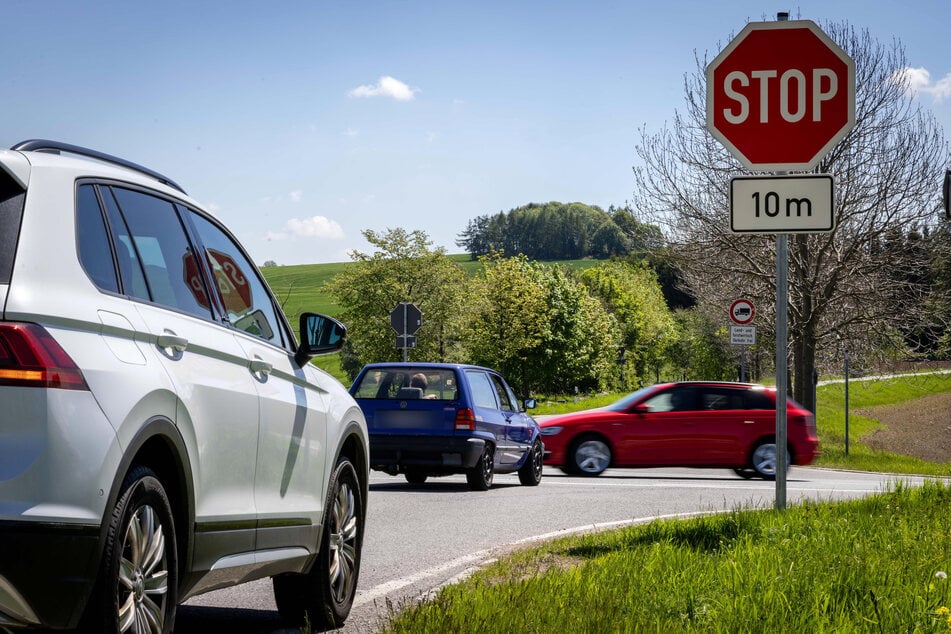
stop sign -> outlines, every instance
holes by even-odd
[[[759,171],[809,170],[855,126],[855,62],[843,51],[811,20],[749,23],[706,68],[707,96],[706,128],[750,170]]]

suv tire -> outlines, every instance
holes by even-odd
[[[341,627],[350,612],[356,591],[364,529],[365,509],[360,483],[355,468],[348,457],[341,455],[332,474],[327,498],[321,543],[317,558],[309,573],[280,575],[272,578],[275,601],[282,618],[290,625],[299,627],[307,623],[321,631]]]
[[[173,631],[177,597],[177,546],[174,520],[170,504],[162,484],[152,470],[138,465],[126,476],[114,508],[106,540],[99,586],[90,606],[93,616],[89,630],[106,633],[134,631],[152,634],[165,634]]]

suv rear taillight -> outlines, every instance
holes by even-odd
[[[456,413],[454,430],[460,430],[475,431],[475,418],[473,410],[470,408],[459,408]]]
[[[2,322],[0,326],[0,385],[89,390],[80,370],[69,356],[45,329],[36,324],[24,323]]]

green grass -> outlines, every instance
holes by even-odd
[[[951,486],[931,483],[914,489],[896,486],[895,490],[857,501],[834,503],[809,502],[782,512],[745,509],[687,520],[655,522],[614,531],[558,540],[537,548],[519,552],[480,571],[463,583],[444,588],[434,600],[405,608],[384,631],[396,633],[499,632],[947,632],[951,626],[946,612],[951,603],[947,573],[951,567],[951,535],[946,520],[951,498]]]
[[[534,415],[550,415],[568,413],[581,410],[598,408],[610,405],[619,399],[627,393],[608,393],[604,394],[569,396],[541,396],[537,398],[537,407],[528,413]]]
[[[333,316],[340,312],[341,308],[324,289],[324,284],[343,271],[349,263],[332,263],[330,264],[320,264],[266,267],[261,269],[268,283],[285,312],[296,327],[300,312],[318,312]]]

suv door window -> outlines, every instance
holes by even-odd
[[[94,187],[90,184],[79,186],[77,194],[77,244],[80,261],[87,274],[99,289],[115,293],[119,293],[119,285],[105,223]]]
[[[130,283],[134,296],[141,297],[140,283],[136,276],[136,261],[140,266],[151,301],[193,315],[207,319],[211,317],[210,306],[200,304],[199,295],[189,286],[186,266],[194,251],[172,203],[167,200],[137,191],[112,186],[103,192],[107,200],[106,192],[111,191],[128,228],[128,234],[124,236],[119,231],[117,249],[120,254],[125,251],[133,262]]]
[[[255,267],[228,235],[202,215],[189,210],[191,219],[203,244],[207,263],[215,280],[227,319],[235,328],[280,346],[285,346],[285,338],[281,333],[281,322],[278,318],[272,298],[266,286],[257,276]]]

